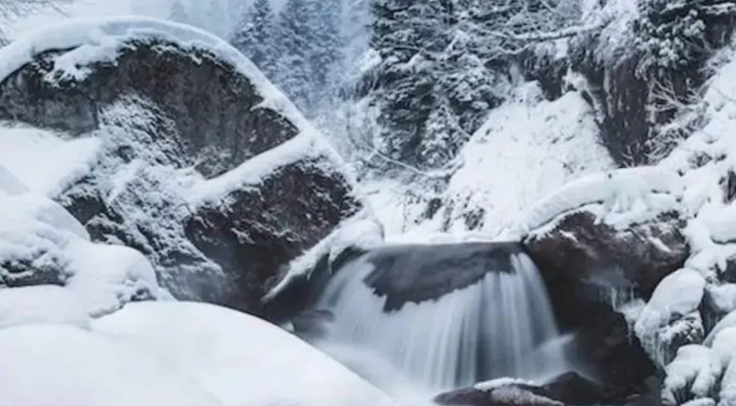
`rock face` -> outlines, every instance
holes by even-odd
[[[554,406],[575,405],[579,406],[594,405],[621,405],[630,403],[638,398],[640,388],[616,388],[604,386],[591,381],[575,373],[570,372],[559,376],[544,384],[538,385],[510,379],[504,379],[478,384],[473,387],[461,389],[441,394],[435,397],[434,401],[441,405],[476,406]]]
[[[69,22],[12,44],[0,51],[0,61],[10,61],[0,72],[0,118],[65,133],[70,137],[98,137],[102,140],[93,169],[75,177],[54,197],[88,229],[93,240],[130,246],[144,253],[155,267],[160,282],[178,298],[207,301],[257,313],[266,281],[278,274],[278,270],[329,234],[338,223],[359,211],[362,204],[351,195],[352,184],[339,159],[294,107],[267,81],[247,59],[219,39],[187,27],[149,19],[127,18]],[[101,34],[105,45],[87,40]]]
[[[530,234],[524,241],[527,251],[539,268],[546,282],[562,330],[577,331],[581,352],[599,368],[604,380],[619,384],[639,383],[654,372],[654,368],[631,331],[626,319],[613,308],[618,305],[616,296],[648,299],[657,285],[663,278],[681,267],[689,254],[689,248],[679,230],[681,224],[677,216],[669,214],[660,215],[656,220],[618,229],[596,220],[595,214],[581,210],[562,215],[553,228]]]

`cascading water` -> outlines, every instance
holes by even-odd
[[[434,266],[425,260],[420,271],[396,268],[409,268],[412,261],[380,260],[370,254],[346,266],[328,284],[317,306],[331,311],[334,316],[323,339],[316,344],[326,350],[348,346],[361,349],[373,358],[378,357],[415,383],[434,390],[452,389],[499,377],[539,379],[569,370],[560,337],[545,288],[536,266],[526,254],[520,251],[496,250],[495,256],[506,255],[501,261],[487,257],[471,261],[471,277],[467,277],[468,271],[457,266],[469,264],[456,261],[434,261]],[[390,272],[414,272],[416,282],[424,278],[433,280],[432,293],[438,293],[438,285],[444,290],[436,298],[401,302],[387,307],[395,298],[377,295],[370,285],[376,278],[376,273]],[[426,249],[414,261],[429,254],[439,257],[446,246]],[[345,358],[345,352],[332,352],[337,359]],[[445,275],[446,282],[437,284],[437,275]],[[365,370],[356,372],[369,376],[373,372]],[[374,377],[365,376],[379,386]],[[471,255],[478,255],[479,249],[475,248]],[[342,359],[349,366],[352,360]],[[409,285],[405,279],[398,284]]]

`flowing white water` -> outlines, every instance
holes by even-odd
[[[514,377],[534,380],[547,378],[569,370],[563,346],[551,344],[560,339],[544,284],[535,265],[525,253],[514,253],[511,258],[512,269],[507,272],[489,272],[477,283],[445,295],[436,300],[419,303],[407,303],[398,311],[387,313],[382,309],[386,298],[376,296],[362,280],[375,268],[369,261],[359,260],[342,269],[329,284],[318,305],[319,309],[329,309],[334,315],[334,320],[329,326],[327,335],[319,345],[339,359],[346,353],[331,351],[336,345],[351,346],[379,357],[414,383],[435,390],[447,390],[499,377]],[[379,386],[385,386],[369,375],[382,373],[374,371],[357,371]]]

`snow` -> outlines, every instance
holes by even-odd
[[[4,169],[0,167],[0,183],[8,174],[13,175],[34,192],[45,194],[54,198],[73,182],[90,171],[97,158],[102,143],[99,138],[89,137],[74,139],[65,139],[62,134],[55,133],[23,126],[11,126],[7,124],[0,124],[0,161]]]
[[[2,366],[0,370],[0,405],[32,406],[67,405],[82,406],[160,406],[165,405],[188,406],[223,406],[218,400],[199,385],[195,379],[165,363],[147,356],[113,340],[107,340],[97,334],[69,326],[47,325],[34,325],[0,329],[0,353],[2,357]]]
[[[698,332],[702,333],[702,323],[698,312],[698,308],[702,300],[706,281],[699,272],[689,269],[681,269],[664,278],[656,288],[650,300],[642,311],[634,326],[634,330],[644,349],[660,366],[666,366],[670,359],[667,349],[673,341],[681,341],[683,336],[689,337]]]
[[[67,288],[82,299],[90,315],[96,317],[114,312],[135,299],[145,298],[154,299],[159,296],[158,286],[154,270],[145,256],[136,250],[124,246],[96,244],[92,245],[76,243],[67,247],[66,254],[71,258],[69,266],[75,272],[66,283]]]
[[[529,210],[524,223],[524,231],[537,229],[552,221],[558,215],[578,209],[591,204],[598,204],[603,206],[606,217],[606,223],[614,225],[627,225],[637,221],[652,219],[664,212],[678,207],[678,199],[683,190],[683,183],[677,174],[665,169],[654,167],[637,167],[604,172],[588,176],[569,183],[537,203]]]
[[[719,359],[714,356],[711,349],[703,346],[693,344],[680,347],[674,361],[665,368],[666,376],[663,386],[662,395],[663,405],[680,405],[682,399],[705,398],[714,395],[714,391],[719,381],[722,367]]]
[[[21,182],[15,175],[8,170],[0,163],[0,196],[10,196],[20,194],[29,191],[26,185]]]
[[[51,285],[40,285],[29,287],[0,289],[0,330],[15,326],[33,324],[54,324],[74,326],[83,329],[90,329],[90,319],[85,307],[77,297],[62,287]]]
[[[177,369],[186,371],[211,393],[217,396],[224,406],[295,405],[303,406],[390,405],[390,400],[382,393],[324,354],[279,328],[255,317],[209,304],[178,302],[143,302],[129,305],[117,312],[93,322],[94,330],[113,339],[128,343],[139,352],[148,354]]]
[[[556,101],[542,100],[540,88],[534,83],[529,83],[518,89],[512,100],[490,113],[485,124],[481,127],[462,150],[459,156],[464,165],[453,175],[445,195],[452,206],[447,213],[442,213],[437,217],[448,216],[452,225],[450,231],[461,233],[467,230],[461,216],[476,210],[483,210],[483,222],[482,231],[497,236],[507,229],[517,227],[524,219],[525,211],[543,197],[570,181],[585,175],[613,168],[614,164],[607,152],[597,139],[598,132],[592,110],[577,92],[569,92]]]
[[[115,310],[135,298],[156,298],[166,296],[159,290],[153,268],[144,256],[131,248],[91,243],[89,233],[73,216],[57,203],[43,196],[29,193],[14,196],[0,197],[0,262],[23,264],[28,278],[33,280],[33,273],[49,272],[77,296],[89,315],[95,317]],[[11,279],[17,278],[25,275],[12,274],[1,275]]]

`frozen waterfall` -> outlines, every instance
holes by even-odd
[[[410,246],[394,248],[388,253],[379,251],[368,254],[343,268],[329,283],[318,304],[317,308],[330,310],[334,317],[327,330],[327,336],[318,344],[330,353],[330,348],[359,348],[372,356],[372,363],[387,363],[409,380],[428,388],[437,389],[455,388],[498,377],[541,379],[569,370],[560,337],[543,282],[536,266],[525,253],[497,244],[476,245],[466,249],[449,246]],[[379,296],[377,286],[381,282],[396,285],[393,291]],[[332,352],[337,359],[345,357],[345,351]],[[403,298],[390,297],[399,295],[395,290],[402,290]],[[412,283],[420,294],[412,294]],[[427,291],[438,295],[429,299]],[[356,371],[369,376],[372,371]],[[430,280],[431,286],[420,286]],[[340,360],[349,365],[351,360]]]

